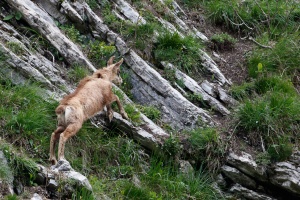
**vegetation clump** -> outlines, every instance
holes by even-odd
[[[198,166],[203,165],[207,168],[210,172],[215,173],[217,172],[221,165],[222,161],[221,157],[225,154],[226,149],[224,143],[223,144],[220,137],[220,133],[214,128],[210,128],[208,127],[206,128],[198,128],[193,130],[189,133],[190,137],[188,141],[190,142],[192,150],[192,156],[196,161]]]
[[[236,42],[236,39],[235,39],[231,36],[225,33],[220,33],[222,34],[216,34],[211,37],[211,40],[213,44],[213,48],[216,50],[231,50],[233,49]]]
[[[201,45],[196,39],[191,36],[182,37],[177,33],[172,33],[168,32],[163,34],[158,37],[157,42],[154,49],[154,54],[155,58],[159,61],[165,61],[169,62],[173,64],[181,69],[186,72],[196,71],[199,72],[201,68],[200,63],[200,58],[199,49],[201,49]]]

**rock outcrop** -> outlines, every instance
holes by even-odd
[[[71,197],[74,192],[79,189],[80,191],[83,188],[91,193],[92,193],[92,187],[89,182],[87,178],[78,172],[77,172],[73,169],[68,161],[64,160],[59,160],[61,161],[58,161],[57,165],[53,166],[49,169],[41,165],[38,165],[39,171],[36,180],[39,184],[47,186],[46,187],[47,191],[50,196],[54,198],[55,197],[61,196],[62,197],[67,198]]]
[[[292,156],[291,159],[285,162],[280,162],[265,166],[257,164],[250,154],[243,152],[239,154],[231,152],[227,158],[227,165],[222,166],[222,174],[220,177],[224,176],[226,183],[219,178],[217,182],[221,188],[227,188],[229,192],[246,199],[256,200],[265,199],[300,199],[300,181],[299,172],[300,174],[299,165],[299,152],[295,152]]]

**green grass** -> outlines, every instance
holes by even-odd
[[[137,124],[141,123],[140,114],[140,113],[136,107],[132,104],[128,104],[124,106],[124,109],[128,115],[129,119],[135,124]]]
[[[68,72],[67,75],[69,79],[75,83],[79,83],[80,79],[81,80],[90,74],[90,73],[87,68],[85,68],[79,65],[77,65],[73,66]]]
[[[182,4],[190,9],[194,10],[194,9],[196,10],[200,8],[201,8],[201,6],[203,3],[201,1],[197,0],[179,0],[179,2],[184,3]]]
[[[14,53],[15,53],[15,54],[20,56],[21,55],[25,52],[25,50],[22,46],[21,43],[17,42],[9,41],[11,42],[7,42],[6,46]]]
[[[51,133],[55,127],[55,116],[54,110],[57,103],[50,100],[47,102],[40,97],[41,92],[38,85],[32,85],[28,84],[23,86],[15,86],[6,81],[0,85],[1,90],[0,95],[2,102],[0,106],[0,114],[1,128],[4,136],[11,138],[12,141],[19,137],[26,138],[25,147],[31,150],[34,155],[39,157],[42,159],[48,156],[45,152],[48,147],[49,138]]]
[[[237,40],[235,39],[231,36],[225,33],[220,33],[222,34],[216,34],[211,37],[211,41],[214,43],[213,48],[217,50],[232,50],[234,47]]]
[[[177,33],[172,33],[166,32],[168,33],[163,34],[158,37],[157,42],[154,49],[154,54],[155,58],[159,61],[167,61],[173,64],[178,67],[182,70],[186,72],[199,71],[201,67],[199,63],[200,63],[199,49],[203,47],[196,39],[191,36],[187,36],[183,38]]]
[[[248,0],[243,2],[236,0],[230,2],[223,0],[214,0],[210,1],[204,2],[204,6],[206,9],[208,14],[213,22],[219,25],[223,25],[231,29],[236,30],[241,30],[245,32],[254,32],[259,34],[267,30],[273,37],[277,37],[281,34],[280,29],[289,30],[287,31],[291,32],[295,31],[300,9],[296,1],[290,1],[288,2],[283,0],[275,1],[262,0],[254,1],[250,1]],[[242,24],[239,26],[234,24]],[[251,31],[248,27],[252,27]]]
[[[2,140],[0,143],[0,148],[3,152],[8,163],[9,169],[8,173],[9,172],[6,176],[12,173],[14,179],[18,178],[23,184],[28,185],[32,185],[36,174],[38,170],[37,166],[34,160],[30,158],[28,158],[26,154],[18,151],[10,144],[6,143]],[[9,180],[5,179],[4,180],[12,183],[13,180]],[[6,168],[2,168],[3,171]]]
[[[158,122],[159,121],[161,117],[161,114],[160,109],[159,111],[156,107],[152,106],[138,106],[138,109],[146,116],[154,122]]]
[[[135,47],[138,49],[142,50],[148,47],[149,48],[151,48],[152,46],[151,45],[153,45],[151,40],[152,40],[154,35],[154,31],[158,28],[156,23],[148,23],[144,24],[140,24],[142,25],[134,24],[128,24],[126,25],[126,29],[123,34],[125,37],[130,38],[133,42]]]
[[[256,77],[260,74],[257,72],[257,67],[260,62],[263,67],[263,73],[278,73],[282,74],[291,75],[299,69],[300,57],[300,41],[299,32],[294,34],[287,34],[276,42],[275,46],[271,49],[258,49],[254,50],[248,59],[249,67],[249,73],[251,77]]]
[[[291,153],[292,145],[292,141],[297,139],[298,122],[300,118],[300,103],[299,96],[294,94],[275,91],[266,92],[266,94],[253,100],[247,100],[239,109],[236,114],[238,121],[238,127],[242,133],[252,141],[254,145],[261,141],[257,138],[262,138],[264,142],[265,147],[268,151],[272,159],[277,160],[285,160]]]
[[[165,163],[165,159],[161,159],[158,157],[153,157],[150,162],[150,166],[149,170],[146,174],[141,176],[141,183],[147,183],[148,188],[148,195],[151,196],[151,195],[156,196],[157,199],[185,199],[188,197],[194,199],[213,199],[222,198],[212,187],[210,178],[206,174],[201,171],[192,172],[188,174],[184,174],[179,171],[174,165]]]
[[[226,151],[225,146],[221,139],[220,138],[220,134],[215,128],[211,128],[207,127],[208,128],[199,128],[195,129],[188,133],[189,137],[190,136],[188,140],[192,148],[192,154],[193,160],[194,158],[197,163],[197,165],[202,165],[206,167],[209,171],[213,173],[217,172],[219,168],[221,165],[221,158],[224,154]]]
[[[101,42],[96,40],[97,41],[91,42],[90,41],[88,53],[88,57],[93,63],[96,67],[101,68],[106,66],[106,63],[109,58],[116,52],[116,50],[115,46],[105,44],[105,42]]]
[[[240,85],[233,85],[230,89],[229,91],[231,96],[237,100],[243,101],[242,100],[251,96],[255,90],[255,86],[253,82],[246,82]]]

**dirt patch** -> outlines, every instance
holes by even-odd
[[[249,79],[247,67],[246,62],[246,55],[252,50],[254,46],[252,42],[245,40],[241,40],[239,35],[237,33],[233,33],[229,31],[223,27],[216,26],[210,22],[205,13],[204,9],[199,8],[195,11],[191,11],[185,10],[188,20],[184,20],[187,24],[196,28],[206,36],[210,39],[213,35],[222,33],[226,33],[230,35],[238,41],[233,48],[225,51],[215,51],[209,48],[210,45],[208,43],[206,51],[210,53],[218,65],[219,68],[224,75],[228,79],[235,84],[241,84]],[[183,9],[184,7],[182,4],[181,6]]]
[[[228,79],[233,83],[239,85],[249,79],[247,66],[246,63],[246,55],[252,50],[253,46],[252,42],[240,40],[235,44],[234,49],[227,51],[221,51],[213,53],[215,60],[219,67],[219,68],[225,76]]]

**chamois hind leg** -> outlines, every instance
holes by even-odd
[[[55,165],[57,162],[55,155],[55,146],[57,142],[57,141],[59,138],[60,133],[61,133],[66,129],[62,126],[58,126],[56,130],[52,133],[51,137],[50,146],[50,156],[49,161],[51,161],[52,165]]]
[[[111,122],[113,118],[113,111],[111,107],[111,104],[107,104],[109,105],[106,105],[107,111],[106,113],[109,120],[109,122]]]
[[[113,95],[113,97],[112,102],[116,101],[119,109],[119,111],[121,115],[124,119],[128,119],[127,113],[125,111],[118,97],[119,96]]]
[[[78,122],[77,123],[73,123],[68,125],[64,131],[64,132],[60,134],[60,137],[58,151],[58,160],[60,160],[64,159],[64,154],[65,144],[68,139],[76,134],[82,126],[82,123]]]

